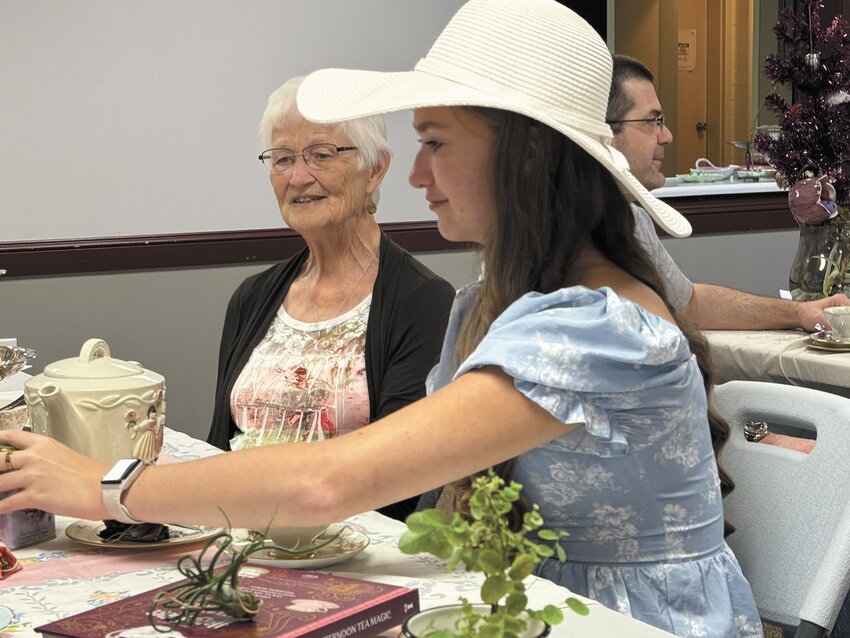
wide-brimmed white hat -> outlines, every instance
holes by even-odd
[[[306,118],[323,123],[409,109],[438,106],[484,106],[518,112],[552,127],[573,140],[612,173],[626,196],[646,209],[659,226],[675,237],[689,236],[692,226],[682,215],[650,194],[631,173],[626,158],[610,145],[612,132],[605,119],[612,72],[612,58],[603,40],[583,18],[554,0],[471,0],[457,12],[426,55],[411,72],[377,72],[328,68],[308,75],[297,93],[297,108]]]

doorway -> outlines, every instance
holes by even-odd
[[[718,134],[708,123],[707,107],[708,33],[708,0],[690,0],[679,4],[678,21],[677,74],[677,129],[674,137],[677,149],[676,173],[687,173],[699,158],[709,158],[708,141],[711,134]]]
[[[646,63],[656,77],[656,88],[675,140],[667,149],[663,169],[665,175],[687,173],[699,158],[706,158],[718,166],[745,163],[745,150],[730,143],[751,140],[753,125],[753,48],[754,0],[617,0],[614,5],[615,52],[635,57]]]

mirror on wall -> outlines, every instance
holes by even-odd
[[[761,68],[765,55],[776,50],[777,43],[772,29],[784,0],[609,0],[609,41],[614,51],[640,58],[655,74],[657,91],[675,140],[667,149],[663,170],[667,176],[688,172],[698,158],[707,158],[716,165],[746,164],[746,151],[743,142],[750,141],[758,127],[774,125],[776,119],[762,107],[763,98],[771,89],[770,83],[761,77]]]
[[[763,107],[764,97],[775,88],[761,73],[765,56],[777,52],[778,44],[773,29],[781,9],[802,10],[802,0],[606,0],[606,38],[613,51],[640,58],[656,76],[656,88],[675,140],[667,149],[662,171],[669,176],[688,171],[699,157],[706,157],[718,165],[745,163],[745,149],[731,143],[751,140],[758,128],[775,126],[775,117]],[[850,15],[850,0],[820,0],[823,5],[822,20],[825,26],[835,15]],[[791,101],[791,87],[777,85],[776,89]]]

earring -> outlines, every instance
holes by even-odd
[[[371,199],[367,205],[367,210],[368,214],[373,215],[375,215],[377,211],[377,204],[373,201]]]

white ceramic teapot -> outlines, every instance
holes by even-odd
[[[145,369],[135,362],[111,358],[108,343],[99,339],[89,339],[83,345],[78,358],[69,358],[47,365],[43,374],[36,375],[25,382],[25,399],[29,407],[33,431],[52,437],[78,452],[109,465],[122,458],[139,458],[149,463],[155,462],[161,450],[165,417],[165,385],[163,376]]]

